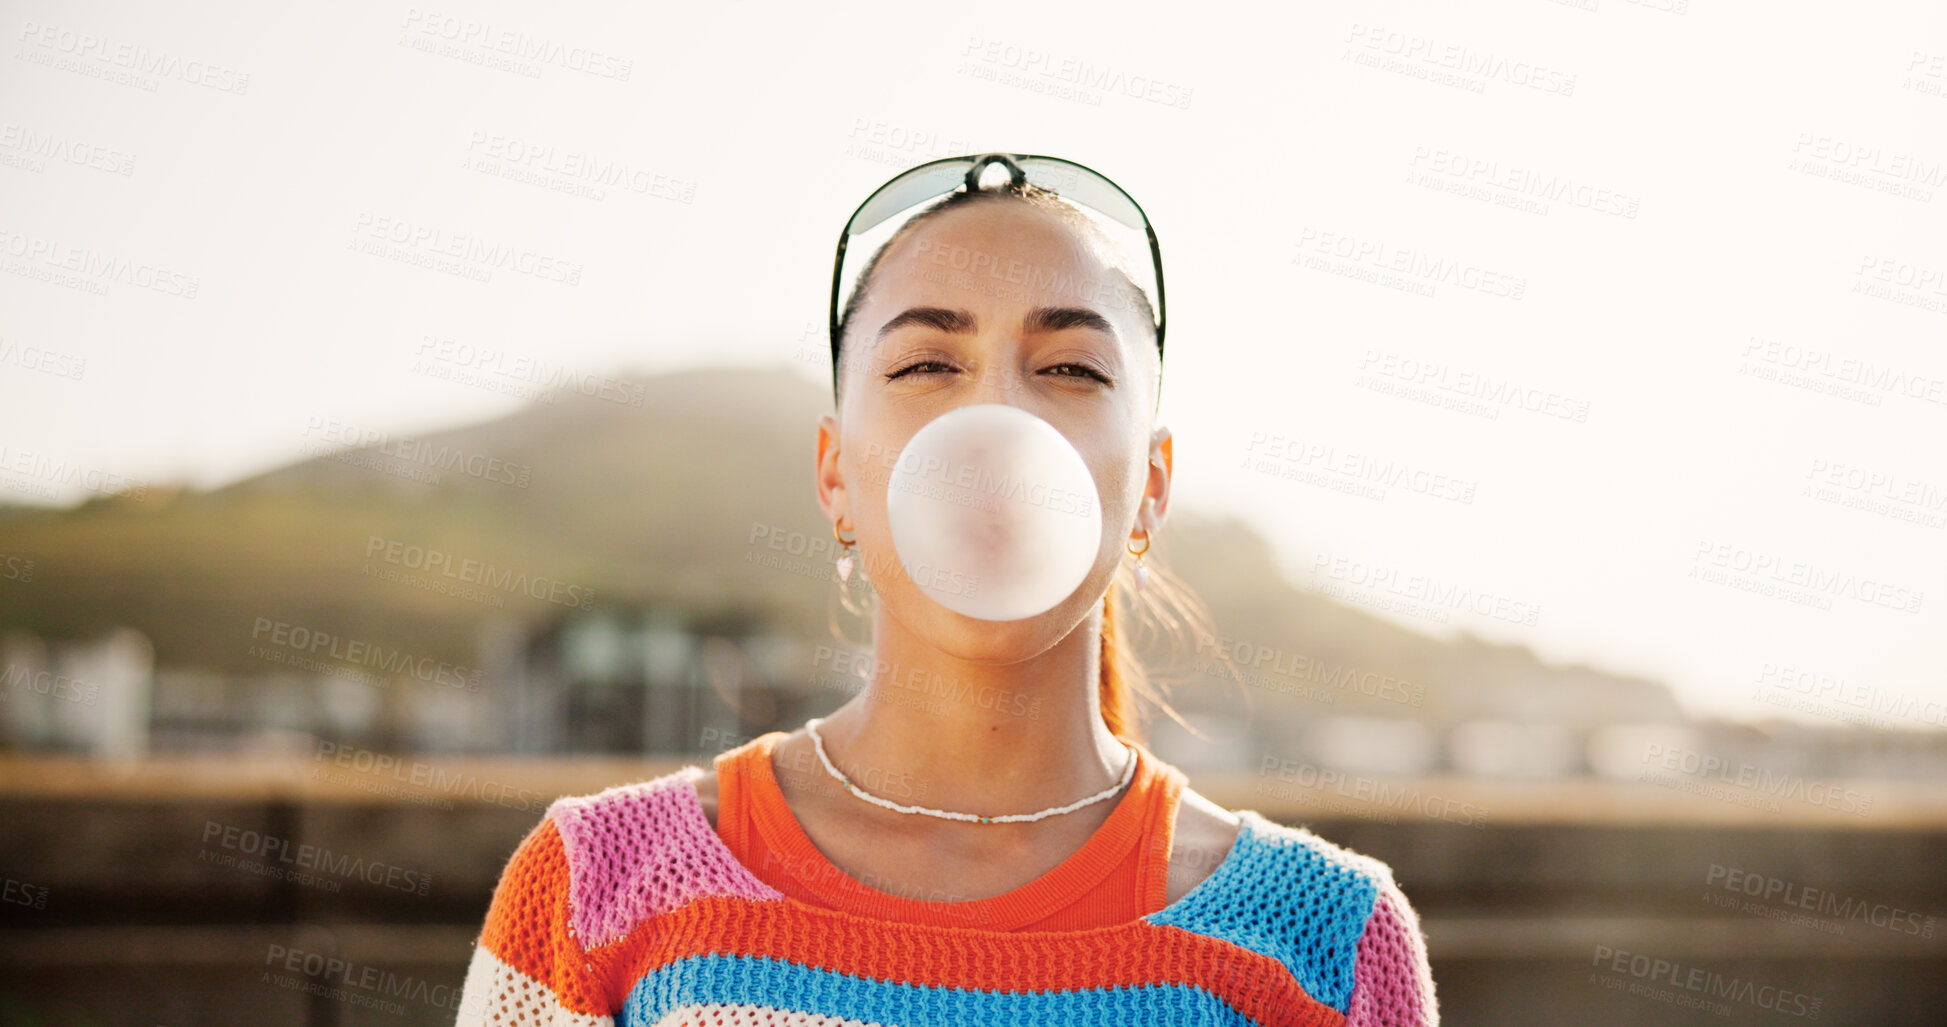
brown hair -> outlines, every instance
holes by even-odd
[[[1179,680],[1199,681],[1204,665],[1197,656],[1198,641],[1216,638],[1212,616],[1195,592],[1158,560],[1158,550],[1153,544],[1143,557],[1149,571],[1146,587],[1134,589],[1133,559],[1122,562],[1104,598],[1101,644],[1101,669],[1098,691],[1104,722],[1117,737],[1147,744],[1148,709],[1154,706],[1197,736],[1202,734],[1185,722],[1165,696]],[[1191,676],[1153,679],[1140,653],[1152,647],[1157,636],[1169,640],[1169,667],[1193,666]],[[1228,669],[1233,680],[1242,681],[1228,657],[1219,649],[1208,654],[1213,663]],[[1130,605],[1118,610],[1118,591]]]
[[[1189,728],[1148,673],[1135,649],[1152,632],[1169,637],[1175,650],[1187,640],[1215,637],[1210,614],[1192,590],[1159,563],[1154,545],[1143,555],[1149,570],[1145,589],[1134,589],[1133,557],[1120,564],[1103,601],[1098,692],[1103,720],[1116,737],[1146,744],[1144,703],[1155,705]],[[1074,229],[1102,238],[1100,230],[1087,216],[1053,192],[1030,184],[996,189],[955,192],[910,217],[869,257],[838,321],[834,363],[834,399],[837,403],[844,338],[883,256],[917,226],[949,210],[984,200],[1015,199],[1054,214]],[[1123,268],[1111,267],[1112,272],[1127,288],[1154,340],[1154,313],[1147,297]],[[1134,602],[1134,609],[1117,610],[1117,585]],[[1219,651],[1216,658],[1225,665],[1229,662]],[[1156,402],[1160,403],[1160,364]]]

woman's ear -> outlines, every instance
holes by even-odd
[[[1159,527],[1166,516],[1171,490],[1173,471],[1172,436],[1168,427],[1159,426],[1152,434],[1142,506],[1149,518],[1144,525],[1151,530]]]
[[[815,485],[821,510],[834,522],[849,513],[849,499],[846,482],[840,462],[840,424],[834,415],[827,414],[819,417],[816,450]]]

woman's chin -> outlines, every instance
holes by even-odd
[[[1044,652],[1062,638],[1065,626],[1072,631],[1074,625],[1066,623],[1061,606],[1033,616],[1008,620],[989,620],[960,613],[918,596],[931,609],[918,621],[903,619],[916,628],[915,634],[938,650],[966,662],[1004,665],[1019,662]]]

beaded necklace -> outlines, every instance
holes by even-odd
[[[1074,811],[1103,800],[1119,792],[1132,778],[1137,760],[1134,747],[1125,742],[1128,754],[1121,776],[1116,784],[1090,797],[1062,806],[1051,807],[1032,814],[1011,814],[984,816],[901,804],[867,793],[855,785],[832,764],[825,751],[817,727],[825,718],[813,718],[806,723],[807,731],[826,770],[858,798],[897,812],[921,814],[947,819],[981,823],[1018,822],[1037,821],[1050,816]]]

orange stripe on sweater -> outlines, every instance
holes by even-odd
[[[1143,920],[1045,938],[1038,932],[997,932],[866,920],[789,901],[755,902],[737,897],[700,898],[641,925],[624,938],[591,954],[612,980],[631,981],[683,958],[714,954],[773,958],[844,975],[919,985],[1003,992],[1050,991],[1171,984],[1200,986],[1257,1023],[1287,1027],[1343,1027],[1344,1015],[1306,994],[1290,971],[1275,959],[1213,937]]]
[[[610,1014],[610,991],[590,969],[581,946],[568,931],[570,882],[565,846],[551,817],[542,819],[525,837],[510,860],[497,885],[479,942],[506,964],[548,987],[564,1007],[574,1012],[601,1016]]]

